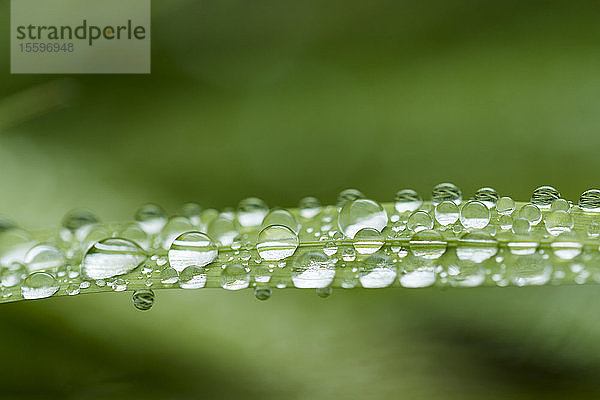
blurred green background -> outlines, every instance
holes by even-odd
[[[461,186],[466,197],[484,185],[520,200],[528,199],[535,186],[554,184],[566,198],[576,200],[582,191],[598,185],[600,137],[600,3],[592,1],[327,1],[168,1],[152,3],[152,75],[9,75],[9,1],[1,0],[0,59],[0,211],[30,229],[56,226],[67,209],[84,206],[95,210],[104,221],[130,218],[137,206],[153,200],[175,213],[183,202],[196,201],[207,207],[235,206],[239,200],[255,194],[271,205],[293,207],[302,196],[313,195],[330,204],[340,190],[354,186],[376,200],[390,201],[398,189],[411,186],[427,197],[432,186],[446,180]],[[219,398],[374,398],[472,399],[487,398],[597,398],[600,394],[599,296],[597,287],[568,287],[337,291],[325,301],[308,291],[278,290],[270,301],[259,304],[248,291],[233,294],[220,291],[160,291],[153,311],[135,312],[127,294],[95,295],[2,305],[0,398],[168,399]]]

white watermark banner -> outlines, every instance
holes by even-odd
[[[150,73],[150,0],[11,0],[11,73]]]

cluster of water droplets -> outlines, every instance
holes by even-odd
[[[600,189],[585,191],[576,204],[564,199],[554,187],[542,186],[534,190],[529,203],[518,203],[488,187],[481,188],[465,199],[460,188],[450,183],[443,183],[433,187],[429,202],[413,189],[400,189],[389,203],[379,203],[353,188],[340,193],[334,206],[325,206],[315,197],[302,198],[295,209],[271,208],[262,200],[254,197],[242,200],[236,208],[218,210],[187,202],[176,215],[170,215],[158,205],[148,204],[135,211],[132,221],[124,223],[102,223],[90,210],[73,210],[65,216],[58,232],[28,232],[5,220],[0,220],[0,301],[44,298],[59,294],[74,295],[102,291],[134,291],[133,304],[140,310],[150,310],[155,299],[153,288],[195,289],[217,287],[234,291],[250,287],[259,301],[270,298],[274,289],[290,287],[314,289],[320,297],[330,296],[333,287],[345,288],[420,287],[440,285],[469,287],[483,285],[536,285],[550,283],[573,283],[600,282]]]

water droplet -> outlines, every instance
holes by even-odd
[[[199,204],[192,202],[188,202],[183,205],[182,210],[182,214],[195,226],[201,225],[201,218],[202,208]]]
[[[62,225],[70,234],[75,236],[78,240],[82,240],[85,236],[89,228],[93,225],[98,223],[99,221],[95,215],[91,211],[84,209],[76,209],[67,213],[64,217],[62,221]]]
[[[353,248],[347,247],[349,248],[344,248],[342,251],[342,259],[347,262],[350,262],[355,260],[356,258],[356,252]]]
[[[583,244],[578,240],[577,236],[569,232],[565,232],[558,235],[556,239],[551,243],[551,248],[554,255],[561,259],[568,260],[572,259],[578,256],[582,252]]]
[[[333,289],[330,287],[325,287],[321,288],[317,288],[316,291],[317,295],[322,298],[326,298],[330,296],[332,293]]]
[[[208,235],[197,231],[190,231],[182,234],[174,240],[168,252],[168,259],[171,266],[179,272],[183,271],[187,266],[194,266],[203,267],[213,262],[216,258],[218,254],[218,250],[216,245]]]
[[[407,221],[407,225],[408,229],[414,232],[419,232],[425,230],[429,230],[433,228],[434,224],[433,219],[430,214],[425,211],[419,210],[421,211],[416,211],[410,215]]]
[[[416,211],[423,203],[422,199],[417,192],[411,189],[404,189],[397,192],[395,198],[395,208],[399,213],[410,212]]]
[[[202,288],[206,285],[207,277],[207,271],[206,267],[188,266],[179,274],[179,287],[186,289],[193,289]]]
[[[329,286],[332,282],[335,276],[336,270],[326,255],[320,252],[312,251],[307,251],[295,260],[295,264],[292,273],[292,281],[295,287],[300,288],[320,288]]]
[[[220,215],[211,222],[208,226],[207,231],[211,238],[218,242],[224,246],[231,246],[234,240],[239,234],[232,218],[222,215]]]
[[[470,260],[459,260],[454,263],[449,264],[446,270],[448,283],[452,286],[457,287],[475,287],[481,285],[485,279],[485,274],[481,264]]]
[[[284,259],[293,255],[297,248],[299,243],[298,238],[295,233],[286,226],[273,225],[265,228],[258,235],[256,248],[259,254],[264,260],[273,261]]]
[[[600,236],[600,225],[597,221],[593,221],[588,225],[587,232],[588,236],[591,238],[596,238]]]
[[[80,293],[80,287],[79,285],[75,283],[72,283],[68,285],[66,289],[66,293],[70,296],[77,295]]]
[[[374,229],[370,228],[364,228],[359,231],[356,234],[353,241],[353,245],[357,253],[362,254],[372,254],[378,251],[383,246],[384,242],[383,235],[378,231]]]
[[[530,202],[538,207],[543,209],[550,208],[552,202],[556,199],[560,199],[560,193],[554,188],[550,186],[541,186],[534,190]]]
[[[341,232],[346,236],[353,239],[357,232],[364,228],[371,228],[382,232],[388,222],[388,217],[386,212],[380,204],[372,200],[366,199],[357,199],[346,204],[339,213],[338,218],[338,225]]]
[[[381,288],[389,286],[393,283],[396,277],[396,272],[395,267],[391,262],[390,258],[381,254],[373,254],[361,263],[358,271],[359,281],[364,288]]]
[[[433,188],[431,198],[431,202],[436,205],[444,201],[451,201],[458,205],[462,202],[462,192],[458,187],[453,184],[449,183],[440,183]]]
[[[410,241],[410,251],[416,256],[425,259],[436,259],[442,256],[446,250],[447,246],[447,242],[443,240],[442,236],[439,232],[432,230],[423,230],[413,235]]]
[[[470,232],[472,233],[467,233],[461,237],[457,245],[456,251],[457,257],[461,260],[465,260],[480,263],[490,258],[498,252],[497,241],[491,237],[492,236],[485,232]]]
[[[44,272],[32,272],[24,281],[21,287],[21,292],[24,299],[36,299],[49,297],[55,294],[60,289],[57,281],[51,274]]]
[[[579,201],[579,207],[583,210],[587,212],[600,212],[600,190],[596,189],[590,189],[581,194]]]
[[[97,242],[89,248],[83,259],[81,271],[84,276],[93,279],[105,279],[130,272],[141,265],[147,259],[144,251],[136,244],[128,240],[119,238],[109,238]]]
[[[496,204],[496,210],[499,214],[504,215],[510,215],[514,211],[516,206],[515,202],[512,198],[508,197],[501,197]]]
[[[132,300],[134,307],[142,311],[146,311],[151,309],[155,301],[155,296],[154,292],[150,289],[140,289],[142,290],[137,290],[133,293]]]
[[[228,290],[238,290],[246,288],[249,286],[250,279],[249,274],[242,265],[238,264],[230,264],[224,268],[221,272],[221,276],[220,281],[222,288]]]
[[[170,267],[166,267],[161,271],[160,276],[161,283],[166,284],[174,284],[178,282],[179,278],[179,276],[178,271],[173,268]]]
[[[527,219],[523,218],[517,218],[513,221],[512,226],[512,232],[518,235],[526,235],[530,230],[530,223]]]
[[[271,297],[272,293],[272,292],[271,288],[263,286],[259,286],[255,288],[254,293],[256,299],[263,301],[267,300]]]
[[[136,223],[132,223],[127,225],[124,230],[120,233],[120,237],[131,241],[137,244],[141,247],[145,249],[150,249],[150,240],[148,234]]]
[[[499,195],[493,188],[485,187],[477,190],[473,198],[474,200],[479,201],[486,205],[490,209],[494,208],[499,200]]]
[[[544,221],[546,229],[550,234],[555,236],[560,234],[564,232],[570,232],[574,225],[573,217],[566,211],[553,211],[545,217]]]
[[[25,263],[29,272],[40,270],[45,270],[56,269],[65,265],[65,258],[61,251],[49,244],[38,244],[29,250],[25,258]]]
[[[299,212],[302,218],[310,219],[316,216],[321,213],[322,209],[321,203],[317,198],[313,197],[306,197],[301,199],[299,203]]]
[[[9,266],[2,269],[2,273],[1,278],[2,286],[7,287],[13,287],[17,285],[22,282],[25,277],[27,273],[27,269],[23,264],[19,263],[14,263]]]
[[[356,189],[346,189],[339,193],[337,199],[337,205],[338,209],[343,208],[346,204],[354,201],[360,199],[367,197],[363,193]]]
[[[436,205],[435,210],[435,217],[437,221],[440,225],[445,226],[453,224],[459,219],[459,211],[458,207],[454,202],[450,201],[444,201]]]
[[[541,221],[542,217],[541,211],[536,205],[532,204],[525,204],[519,211],[518,218],[523,218],[529,221],[530,225],[533,226],[537,225]]]
[[[147,233],[151,235],[158,234],[167,222],[168,218],[167,214],[163,208],[155,204],[149,203],[139,208],[135,214],[134,218],[139,223],[141,228]]]
[[[470,229],[483,229],[489,224],[490,220],[490,211],[486,205],[478,201],[467,201],[462,207],[460,213],[460,217],[461,223],[465,228]]]
[[[26,254],[33,244],[31,237],[25,230],[14,228],[1,232],[0,233],[0,265],[9,265],[15,262],[23,263]]]
[[[179,216],[177,216],[169,219],[167,223],[164,226],[160,233],[158,240],[159,245],[164,249],[169,249],[173,241],[179,236],[183,233],[189,231],[193,230],[193,226],[187,218]]]
[[[502,230],[508,230],[512,228],[512,218],[508,215],[500,215],[498,222],[499,225]]]
[[[262,222],[269,210],[268,206],[262,199],[251,197],[243,200],[239,203],[237,211],[237,220],[242,227],[251,227],[260,226]]]
[[[569,202],[567,200],[563,199],[555,199],[551,204],[550,210],[553,211],[564,211],[568,212],[569,211],[571,206]]]
[[[516,286],[537,285],[541,285],[545,284],[550,280],[552,269],[548,261],[543,259],[538,252],[527,255],[513,255],[507,258],[505,262],[507,271],[509,271],[513,282]]]
[[[418,288],[431,286],[435,283],[436,277],[436,264],[433,264],[434,261],[424,260],[421,258],[408,257],[406,261],[401,266],[399,281],[402,286],[408,288]]]
[[[110,285],[113,287],[114,291],[119,292],[125,291],[127,288],[127,282],[123,279],[117,279]]]
[[[297,220],[288,210],[282,209],[272,209],[267,215],[264,219],[261,225],[262,229],[272,225],[279,225],[284,226],[290,229],[297,235],[300,229],[300,225]]]

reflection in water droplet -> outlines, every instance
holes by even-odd
[[[168,218],[167,214],[163,208],[155,204],[147,204],[138,209],[134,217],[137,222],[139,223],[141,228],[147,233],[151,235],[158,234],[162,229],[167,222]]]
[[[356,189],[346,189],[339,193],[337,199],[337,205],[338,209],[343,208],[346,204],[355,200],[365,198],[365,195],[360,191]]]
[[[262,222],[269,210],[267,204],[259,198],[251,197],[241,201],[238,206],[237,213],[237,220],[242,227],[251,227],[260,226]]]
[[[460,213],[460,217],[461,223],[465,228],[470,229],[482,229],[488,225],[490,221],[490,211],[486,205],[478,201],[469,201],[462,206]]]
[[[531,203],[543,209],[550,208],[552,202],[556,199],[560,199],[560,193],[554,188],[550,186],[541,186],[534,190],[531,199]]]
[[[460,189],[456,185],[449,183],[442,183],[437,185],[433,188],[431,198],[431,202],[436,205],[444,201],[451,201],[458,205],[462,202],[462,193]]]
[[[267,300],[271,297],[272,293],[272,292],[271,288],[262,286],[259,286],[255,288],[254,292],[255,298],[262,301]]]
[[[146,260],[146,256],[143,250],[136,244],[128,240],[119,238],[109,238],[100,241],[91,246],[84,257],[81,268],[81,271],[84,276],[93,279],[104,279],[127,273],[132,271],[139,266]]]
[[[371,228],[381,232],[388,222],[388,217],[386,212],[380,204],[372,200],[366,199],[359,199],[348,203],[340,210],[338,217],[338,225],[341,232],[346,236],[353,239],[357,232],[364,228]]]
[[[207,271],[205,267],[191,266],[187,266],[179,275],[179,287],[186,289],[193,289],[202,288],[205,286],[207,279]]]
[[[189,266],[195,266],[202,267],[209,264],[215,260],[218,254],[218,250],[216,245],[208,235],[200,232],[194,231],[184,233],[174,240],[168,252],[169,265],[179,272]]]
[[[381,288],[389,286],[393,283],[396,277],[396,269],[389,257],[382,254],[373,254],[363,261],[359,267],[358,273],[359,281],[364,288]]]
[[[435,206],[435,217],[437,221],[440,225],[445,226],[455,223],[459,218],[459,211],[458,207],[454,202],[450,201],[444,201]]]
[[[566,211],[553,211],[545,217],[544,222],[547,232],[555,236],[560,234],[564,232],[570,232],[574,225],[573,217]]]
[[[410,241],[410,251],[417,257],[430,260],[432,259],[436,259],[442,256],[446,250],[447,246],[447,242],[443,240],[442,236],[439,232],[431,230],[425,230],[413,235]]]
[[[600,190],[596,189],[590,189],[581,194],[579,201],[579,207],[583,210],[587,212],[600,212]]]
[[[299,203],[299,212],[302,218],[310,219],[316,216],[321,213],[322,209],[321,203],[317,198],[313,197],[306,197],[301,199]]]
[[[509,274],[513,283],[518,286],[535,285],[542,285],[548,282],[551,276],[552,268],[548,261],[544,259],[539,253],[536,252],[532,254],[522,255],[512,255],[505,260],[506,270],[509,271]]]
[[[510,215],[515,210],[516,204],[514,200],[512,198],[508,197],[501,197],[496,204],[496,211],[501,215]]]
[[[423,201],[420,195],[415,191],[411,189],[404,189],[397,192],[395,198],[395,209],[400,213],[408,212],[412,212],[418,209],[422,205]]]
[[[220,282],[223,289],[230,290],[238,290],[246,288],[249,286],[250,279],[249,274],[242,265],[238,264],[230,264],[224,268],[221,272]]]
[[[61,251],[52,245],[48,244],[39,244],[30,249],[25,258],[25,263],[29,272],[40,270],[45,270],[56,269],[65,265],[65,258]]]
[[[526,204],[520,209],[518,214],[519,218],[523,218],[529,221],[530,225],[533,226],[537,225],[542,219],[542,214],[540,210],[536,205],[532,204]]]
[[[498,252],[497,241],[491,237],[492,236],[485,232],[472,232],[466,234],[461,237],[457,245],[456,251],[457,257],[461,260],[465,260],[480,263],[490,258]]]
[[[378,251],[382,247],[384,243],[384,239],[382,234],[378,231],[374,229],[370,228],[364,228],[357,232],[354,238],[353,245],[357,253],[362,254],[372,254]]]
[[[137,290],[133,293],[132,300],[134,307],[142,311],[146,311],[151,309],[155,301],[155,295],[153,291],[149,289],[143,289],[141,290]]]
[[[499,199],[498,193],[492,188],[486,187],[477,190],[473,198],[474,200],[479,201],[486,205],[490,209],[495,207]]]
[[[407,257],[401,265],[401,270],[399,276],[399,281],[402,286],[408,288],[418,288],[431,286],[435,283],[436,277],[436,266],[435,261],[431,261],[421,258],[411,257]]]
[[[551,248],[554,255],[561,259],[568,260],[572,259],[578,256],[582,252],[583,244],[579,242],[578,237],[574,234],[569,232],[565,232],[558,235],[556,239],[551,243]]]
[[[332,282],[335,276],[336,271],[329,258],[323,253],[315,251],[307,251],[296,260],[292,271],[292,281],[295,287],[300,288],[320,288],[329,286]]]
[[[54,277],[50,274],[45,272],[32,272],[24,281],[21,287],[21,292],[24,299],[36,299],[49,297],[53,295],[58,291],[59,287],[58,283]]]
[[[406,225],[408,229],[414,232],[419,232],[425,230],[429,230],[433,228],[434,224],[433,219],[430,214],[425,211],[420,210],[415,212],[410,215],[407,221]]]
[[[265,227],[258,235],[256,248],[262,259],[270,261],[275,261],[284,259],[293,255],[299,244],[298,236],[290,229],[286,226],[276,225]]]

